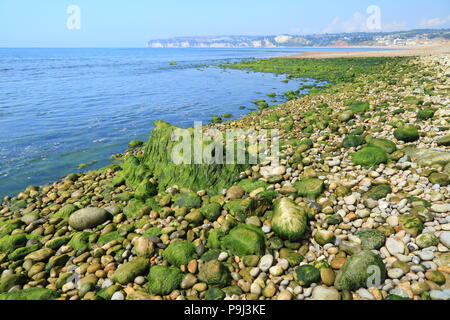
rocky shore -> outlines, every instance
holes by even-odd
[[[0,300],[99,300],[366,300],[450,300],[450,55],[387,60],[369,74],[358,74],[350,81],[339,82],[325,89],[274,107],[263,106],[260,110],[238,120],[209,125],[222,131],[235,128],[280,129],[281,161],[273,167],[270,160],[255,166],[186,165],[178,167],[169,162],[167,155],[172,147],[168,140],[173,126],[158,121],[152,136],[144,146],[134,140],[129,151],[119,156],[120,163],[97,171],[68,175],[62,180],[45,187],[30,186],[13,198],[6,197],[0,205]]]

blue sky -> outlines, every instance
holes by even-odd
[[[450,28],[450,0],[370,0],[317,0],[313,1],[295,0],[141,0],[0,0],[0,47],[143,47],[151,39],[179,36],[224,35],[228,34],[241,35],[307,34],[314,33],[353,31],[363,31],[367,16],[366,9],[371,5],[380,6],[382,29],[387,31],[417,28]],[[69,16],[66,11],[69,5],[77,5],[80,9],[80,30],[68,30],[66,23]]]

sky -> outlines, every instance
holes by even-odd
[[[367,31],[368,7],[374,5],[380,9],[381,27],[383,31],[395,31],[419,28],[450,28],[450,0],[444,0],[320,0],[162,0],[0,0],[0,47],[144,47],[148,40],[184,36],[304,34]]]

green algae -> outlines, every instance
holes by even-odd
[[[252,225],[245,224],[241,224],[231,230],[229,234],[221,239],[222,241],[222,248],[229,251],[233,254],[238,256],[253,255],[261,255],[265,245],[265,237],[262,231],[258,228]]]
[[[172,153],[176,153],[178,150],[180,141],[172,138],[172,136],[178,128],[163,121],[156,121],[154,129],[145,147],[143,156],[139,159],[133,156],[127,158],[122,166],[127,184],[136,188],[143,181],[152,176],[157,177],[159,191],[162,191],[169,187],[174,185],[195,191],[204,190],[216,192],[231,185],[239,180],[240,173],[246,170],[249,166],[242,164],[226,164],[206,163],[196,164],[193,158],[186,160],[193,160],[188,163],[175,163],[172,158]],[[193,140],[194,130],[195,129],[191,128],[182,132],[188,134],[193,148],[194,138]]]
[[[388,163],[389,157],[385,150],[377,147],[365,147],[365,148],[352,155],[352,160],[354,165],[360,165],[368,169],[375,167],[382,163]]]
[[[179,241],[171,243],[164,251],[162,255],[164,259],[174,266],[180,267],[182,265],[186,265],[190,261],[196,258],[197,256],[195,247],[193,243],[189,241]]]

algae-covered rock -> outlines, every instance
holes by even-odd
[[[355,148],[364,144],[365,143],[365,139],[361,136],[355,135],[349,135],[345,137],[343,141],[343,147],[347,149],[351,148]]]
[[[26,281],[27,280],[25,275],[21,274],[9,274],[0,278],[0,293],[8,292],[11,288],[17,285],[23,285]]]
[[[406,142],[414,142],[418,140],[419,140],[420,136],[419,134],[418,127],[412,125],[408,125],[406,126],[400,127],[395,130],[394,133],[395,138],[398,140]]]
[[[416,244],[421,248],[425,248],[429,247],[436,246],[439,244],[439,238],[437,237],[432,233],[423,233],[416,238]]]
[[[208,247],[212,249],[217,249],[221,247],[221,240],[225,235],[225,234],[222,230],[218,229],[213,229],[215,230],[210,231],[208,236],[207,243]]]
[[[213,222],[217,220],[221,214],[222,207],[220,204],[216,202],[211,202],[213,203],[203,205],[200,211],[203,216],[211,222]]]
[[[297,282],[302,286],[304,286],[309,287],[312,283],[316,283],[316,284],[320,282],[320,270],[311,265],[303,265],[296,269],[295,272],[294,276],[295,276]]]
[[[421,109],[423,110],[419,110],[416,116],[418,120],[428,120],[434,117],[435,111],[431,109]]]
[[[189,241],[178,241],[170,244],[164,251],[162,255],[164,259],[168,261],[171,264],[178,267],[182,265],[186,265],[190,261],[196,258],[197,256],[195,247],[193,243]]]
[[[17,249],[18,248],[25,246],[26,242],[27,242],[27,238],[25,234],[16,234],[14,235],[10,235],[0,238],[0,252],[3,253],[10,253]]]
[[[356,290],[363,288],[371,287],[375,284],[382,284],[386,277],[386,268],[381,258],[373,252],[365,250],[367,251],[361,251],[347,259],[337,276],[335,282],[336,288],[340,290]]]
[[[432,173],[429,177],[429,181],[434,185],[438,185],[444,187],[450,184],[450,179],[449,175],[443,173],[439,173],[435,172],[436,173]]]
[[[216,260],[210,260],[203,265],[200,269],[198,276],[199,280],[206,283],[210,285],[222,286],[222,287],[227,285],[231,278],[230,273],[227,267],[222,263]]]
[[[296,241],[302,238],[306,230],[307,224],[307,215],[305,211],[299,206],[294,202],[288,198],[283,198],[275,202],[274,208],[274,212],[272,220],[272,227],[275,233],[279,236],[285,239],[292,241]]]
[[[40,249],[41,245],[39,244],[35,244],[30,246],[18,248],[8,255],[8,259],[13,261],[22,259],[27,256],[27,255]]]
[[[129,218],[135,218],[140,217],[144,215],[149,212],[149,208],[143,201],[135,199],[128,201],[128,203],[126,207],[125,207],[123,211],[125,215]]]
[[[437,141],[437,144],[440,146],[450,146],[450,135],[446,135],[448,136],[445,136],[441,138]]]
[[[50,248],[54,250],[58,250],[61,246],[65,245],[70,241],[71,237],[72,236],[64,236],[60,237],[57,237],[52,239],[45,243],[45,247],[46,247]]]
[[[434,165],[445,165],[450,162],[450,152],[440,151],[429,149],[421,149],[413,147],[405,148],[405,153],[421,166],[425,166],[430,167]]]
[[[68,219],[72,213],[76,212],[78,209],[78,207],[72,204],[68,204],[64,206],[53,215],[56,217],[58,217],[64,219]]]
[[[93,228],[105,222],[111,218],[110,213],[104,209],[91,207],[92,208],[85,208],[77,211],[71,214],[69,218],[69,225],[74,229],[80,231],[87,229]]]
[[[418,216],[410,214],[407,214],[400,217],[400,225],[407,233],[412,235],[412,236],[416,237],[420,234],[421,234],[424,228],[423,224],[421,220]]]
[[[391,189],[390,185],[380,185],[378,186],[372,187],[368,192],[364,194],[364,198],[369,199],[379,200],[388,197],[386,196],[392,192],[392,187]]]
[[[148,286],[150,294],[159,295],[166,295],[179,288],[183,278],[183,274],[180,269],[175,267],[157,266],[152,266],[150,270],[148,277]]]
[[[370,229],[364,229],[355,233],[355,237],[356,236],[361,240],[362,248],[365,250],[377,250],[381,248],[384,244],[385,242],[385,236],[381,231]]]
[[[315,241],[320,245],[323,246],[329,243],[334,243],[336,239],[336,238],[333,232],[332,231],[324,230],[318,230],[314,236]]]
[[[338,113],[337,119],[342,122],[347,122],[354,118],[355,115],[353,111],[351,110],[347,110],[345,111],[344,111],[339,114]]]
[[[135,278],[144,274],[148,271],[150,264],[148,259],[143,257],[135,257],[132,261],[124,263],[118,267],[113,276],[113,280],[123,285],[133,282]]]
[[[265,245],[265,237],[263,233],[260,229],[253,225],[241,224],[236,227],[229,232],[230,233],[221,239],[222,243],[221,245],[224,250],[229,250],[233,254],[238,256],[255,255],[261,255]]]
[[[305,197],[309,199],[316,199],[323,191],[323,181],[319,179],[308,179],[295,183],[294,185],[299,195]]]
[[[385,139],[373,139],[368,143],[368,147],[377,147],[382,149],[388,153],[391,154],[397,151],[397,147],[395,143],[389,140]]]
[[[210,301],[222,300],[224,299],[226,295],[225,292],[220,289],[216,288],[213,287],[208,290],[205,295],[205,300]]]
[[[136,189],[134,194],[135,198],[141,200],[145,200],[158,194],[157,186],[153,183],[149,181],[143,181]]]
[[[226,203],[224,207],[227,210],[235,217],[240,221],[245,221],[245,219],[249,216],[255,215],[257,207],[257,203],[255,200],[248,198],[249,199],[233,200],[232,200]]]
[[[243,164],[238,164],[237,160],[230,164],[225,161],[218,161],[214,163],[199,163],[196,158],[200,154],[189,152],[184,150],[185,145],[191,146],[195,143],[199,143],[194,138],[194,128],[182,129],[163,121],[155,121],[154,128],[148,141],[145,145],[144,153],[141,159],[134,158],[126,164],[122,165],[127,183],[128,184],[135,187],[144,180],[152,176],[156,178],[158,182],[158,187],[160,191],[172,186],[177,185],[181,188],[189,189],[194,191],[205,190],[217,192],[232,185],[239,180],[240,173],[249,168],[249,165]],[[217,159],[220,155],[211,150],[212,159]],[[208,146],[206,143],[204,153]],[[223,159],[226,155],[224,151]]]
[[[387,163],[389,159],[388,154],[383,149],[376,147],[365,147],[365,148],[357,152],[352,155],[352,160],[355,165],[360,165],[368,169],[369,168],[375,167],[383,163]]]
[[[183,193],[176,195],[174,198],[174,203],[176,206],[189,208],[200,208],[202,203],[201,199],[197,194],[193,193]]]
[[[73,249],[79,254],[80,254],[87,250],[90,246],[89,239],[93,234],[94,233],[86,232],[80,232],[75,234],[74,234],[71,239],[67,245]]]
[[[29,289],[11,291],[11,292],[0,294],[0,300],[16,300],[20,301],[31,300],[54,300],[59,298],[60,294],[56,291],[50,289],[40,288],[27,288]]]

